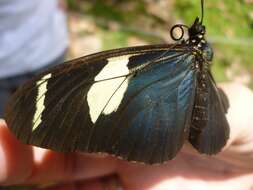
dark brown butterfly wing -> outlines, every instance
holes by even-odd
[[[198,84],[197,90],[199,89],[200,91],[195,99],[195,105],[194,110],[198,110],[193,113],[191,132],[189,140],[194,147],[201,153],[204,153],[209,155],[214,154],[220,152],[226,143],[229,137],[229,125],[226,118],[226,113],[229,105],[228,100],[224,92],[218,89],[210,73],[205,73],[206,78],[204,82],[202,78]],[[202,105],[202,111],[196,109],[196,105],[198,108],[198,105]],[[202,87],[203,83],[205,88]]]
[[[65,64],[49,70],[23,86],[13,96],[6,111],[5,117],[9,127],[19,140],[25,143],[58,151],[103,152],[119,156],[127,160],[138,161],[148,163],[160,163],[173,158],[181,148],[188,136],[196,82],[196,74],[192,68],[193,56],[189,51],[180,47],[171,49],[171,45],[147,46],[108,51],[74,60],[75,64]],[[122,76],[122,71],[129,73]]]

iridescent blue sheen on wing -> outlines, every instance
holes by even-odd
[[[59,151],[103,152],[119,156],[125,159],[147,163],[161,163],[174,157],[188,137],[189,127],[196,82],[196,74],[193,67],[195,59],[189,50],[180,46],[160,45],[158,46],[144,46],[115,50],[92,55],[74,60],[75,64],[65,64],[41,74],[18,90],[13,97],[7,110],[7,121],[11,129],[22,142]],[[91,87],[100,82],[95,80],[97,76],[106,76],[100,72],[107,66],[114,65],[120,69],[125,67],[117,66],[117,58],[120,58],[119,64],[126,63],[129,74],[124,76],[119,76],[114,79],[105,77],[102,81],[108,81],[123,77],[127,83],[127,87],[122,99],[116,107],[111,112],[105,111],[108,106],[112,106],[113,96],[117,96],[117,90],[121,88],[121,83],[116,90],[111,92],[112,96],[101,111],[96,120],[92,120],[90,109],[95,109],[99,102],[95,101],[99,97],[94,97],[94,102],[88,102],[87,95],[91,91]],[[40,100],[42,96],[41,106],[38,111],[39,104],[31,104],[28,100]],[[97,95],[103,97],[103,92],[111,90],[102,86]],[[38,115],[39,122],[34,124],[34,115]],[[112,64],[111,57],[116,62]],[[40,80],[46,78],[45,82]],[[113,72],[116,68],[111,68]]]
[[[95,132],[90,144],[91,151],[97,151],[108,152],[118,155],[128,160],[143,161],[144,157],[146,163],[160,163],[165,161],[174,157],[181,147],[184,142],[188,137],[194,94],[196,74],[192,68],[193,58],[192,54],[182,54],[173,51],[168,53],[163,57],[168,58],[153,64],[151,66],[130,77],[130,81],[123,100],[118,110],[110,115],[102,115],[95,125]],[[111,126],[108,131],[104,131],[103,126]],[[103,130],[103,140],[101,138],[99,130]],[[179,55],[172,58],[170,57],[175,55]],[[100,143],[96,143],[99,139]]]

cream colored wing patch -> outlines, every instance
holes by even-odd
[[[38,88],[38,93],[36,99],[36,110],[33,119],[33,131],[38,127],[42,120],[41,121],[42,112],[43,112],[45,108],[44,104],[45,98],[45,94],[47,90],[47,86],[48,82],[47,80],[51,78],[51,74],[48,74],[41,78],[36,84],[36,85]]]
[[[129,75],[129,70],[127,66],[129,59],[132,55],[123,56],[107,59],[108,63],[93,80],[98,81],[92,85],[87,95],[87,99],[89,110],[90,117],[93,123],[96,122],[101,113],[108,115],[117,110],[123,98],[128,86],[128,79],[125,75]],[[115,79],[109,79],[113,77]]]

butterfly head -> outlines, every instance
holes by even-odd
[[[188,29],[189,37],[191,39],[193,39],[201,41],[203,38],[204,40],[204,36],[206,32],[205,26],[203,25],[204,13],[204,0],[201,0],[201,19],[198,17],[197,16],[192,26]]]
[[[211,62],[213,58],[213,52],[212,48],[208,42],[205,39],[206,30],[204,25],[202,23],[202,18],[201,20],[197,17],[194,22],[192,26],[188,29],[189,38],[188,40],[191,45],[196,49],[200,50],[201,54],[206,62]]]
[[[199,19],[198,17],[197,17],[194,22],[192,26],[188,29],[189,39],[190,43],[195,44],[197,45],[201,43],[203,44],[205,41],[204,39],[206,31],[205,27]]]

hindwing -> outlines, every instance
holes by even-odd
[[[204,153],[209,155],[216,154],[222,150],[226,143],[229,137],[229,131],[230,131],[228,122],[226,118],[226,113],[229,106],[228,100],[224,92],[216,86],[215,82],[210,72],[208,72],[204,74],[206,75],[205,86],[206,92],[198,93],[198,95],[195,99],[195,111],[196,109],[196,104],[200,104],[204,102],[205,108],[202,112],[199,109],[198,113],[193,111],[193,120],[192,124],[190,142],[200,153]],[[198,117],[199,121],[195,120],[194,116]],[[196,85],[200,86],[201,84]]]

